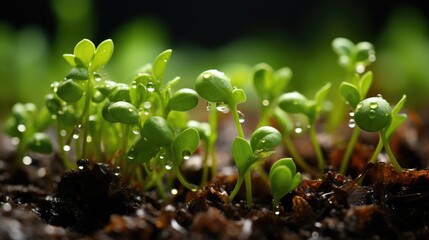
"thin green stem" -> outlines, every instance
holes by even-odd
[[[310,166],[310,165],[307,164],[298,152],[293,143],[289,135],[285,135],[284,138],[284,144],[288,151],[291,156],[296,164],[303,170],[309,173],[314,176],[320,176],[321,174]]]
[[[194,185],[188,182],[187,181],[180,172],[178,168],[179,167],[175,167],[175,172],[178,179],[181,184],[186,188],[192,191],[196,191],[197,187]]]
[[[218,114],[215,104],[210,104],[209,115],[210,135],[208,141],[207,147],[207,151],[209,154],[211,161],[211,170],[212,176],[210,177],[214,178],[217,174],[218,169],[217,166],[217,162],[215,150],[216,143],[217,137]]]
[[[199,185],[205,185],[207,183],[208,179],[208,171],[209,173],[208,165],[209,151],[208,146],[208,142],[204,142],[206,143],[204,144],[206,149],[204,153],[203,160],[203,167],[202,171],[201,184]]]
[[[353,130],[350,141],[348,143],[347,147],[341,163],[340,170],[340,174],[344,175],[346,173],[349,163],[351,155],[353,151],[355,145],[358,139],[360,132],[360,128],[356,127]]]
[[[240,121],[240,119],[239,114],[237,109],[237,105],[233,104],[230,107],[229,105],[234,121],[234,123],[236,127],[238,134],[238,136],[243,138],[245,137],[244,134]]]
[[[239,175],[235,186],[229,197],[229,200],[232,201],[233,201],[233,200],[237,194],[240,189],[241,186],[244,179],[244,176],[241,176]]]
[[[313,123],[310,129],[310,138],[312,142],[317,159],[319,171],[323,173],[325,164],[326,163],[322,153],[321,147],[318,141],[315,126]]]
[[[375,163],[377,162],[378,156],[380,154],[383,147],[383,141],[381,137],[380,137],[376,148],[370,160],[370,162],[374,164]]]
[[[380,135],[383,141],[383,143],[385,150],[388,155],[390,159],[390,161],[394,167],[397,172],[402,173],[403,171],[402,167],[399,164],[394,156],[389,144],[388,140],[387,139],[385,130],[381,130],[380,133]]]
[[[251,176],[251,171],[247,171],[245,174],[244,178],[245,178],[246,191],[246,195],[247,205],[248,207],[252,207],[253,205],[252,191]]]

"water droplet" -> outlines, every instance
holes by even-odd
[[[265,143],[266,141],[266,139],[262,139],[261,142],[261,143]]]
[[[360,74],[364,72],[365,70],[365,66],[362,64],[357,64],[356,67],[356,72]]]
[[[378,103],[376,102],[370,102],[369,106],[371,110],[372,109],[376,109],[378,107]]]
[[[79,135],[75,133],[74,133],[72,137],[74,138],[72,139],[78,139],[79,137]]]
[[[37,174],[39,177],[43,177],[46,176],[46,172],[47,174],[46,169],[47,168],[42,168],[44,167],[40,168],[37,170]]]
[[[91,135],[88,135],[86,138],[86,142],[90,143],[91,141],[92,143],[92,139],[93,140]]]
[[[67,152],[71,150],[71,147],[68,145],[64,145],[63,148],[64,151]]]
[[[378,99],[379,98],[383,98],[382,94],[377,94]]]
[[[356,124],[354,119],[350,119],[348,125],[350,128],[354,128]]]
[[[172,161],[171,163],[170,161],[166,163],[165,168],[167,170],[171,170],[172,168]]]
[[[376,116],[376,112],[374,110],[370,110],[368,114],[368,117],[371,119],[375,119]]]
[[[207,102],[206,109],[208,111],[210,111],[212,104],[211,102]]]
[[[147,86],[147,90],[150,94],[151,93],[155,91],[155,84],[152,82],[148,82],[146,88]]]
[[[358,110],[362,108],[363,107],[363,103],[359,103],[356,107],[356,110]]]
[[[162,160],[165,158],[165,153],[161,153],[159,156],[159,159]]]
[[[296,127],[294,131],[296,131],[294,132],[298,134],[302,133],[303,129],[300,127]]]
[[[120,174],[120,167],[118,166],[114,168],[113,171],[113,172],[115,176],[119,176]]]
[[[100,80],[101,82],[102,77],[101,79],[101,75],[95,72],[94,73],[95,81],[99,82]]]
[[[349,116],[352,117],[354,117],[354,112],[352,110],[350,113],[349,111]]]
[[[22,133],[26,131],[26,126],[22,124],[20,124],[17,126],[17,130]]]
[[[228,113],[229,111],[228,105],[224,103],[217,103],[216,108],[217,110],[223,113]]]
[[[51,118],[54,120],[58,119],[57,118],[57,116],[58,115],[55,114],[51,115]]]
[[[278,203],[277,205],[273,207],[273,211],[275,215],[279,215],[280,213],[280,206]]]
[[[207,72],[203,74],[203,78],[206,79],[208,79],[213,75],[209,72]]]
[[[262,101],[262,105],[264,106],[268,106],[270,103],[270,101],[266,99]]]
[[[178,190],[174,188],[172,189],[171,190],[171,194],[173,195],[177,195],[178,194]]]
[[[150,109],[152,105],[151,102],[147,101],[143,103],[144,110],[145,109],[147,110]]]
[[[190,158],[191,154],[188,150],[186,150],[182,152],[183,161],[184,160],[188,160]]]
[[[129,160],[134,160],[137,154],[137,151],[133,148],[128,152],[127,157]]]
[[[17,145],[20,143],[20,139],[18,137],[14,137],[11,139],[11,143],[16,146]]]
[[[12,207],[10,203],[6,203],[2,205],[2,208],[4,212],[10,212],[12,209]]]
[[[138,135],[140,134],[140,128],[137,126],[133,128],[133,131],[132,129],[133,134]]]
[[[60,136],[65,137],[67,135],[67,131],[65,129],[61,129],[60,132]]]
[[[166,63],[167,63],[168,59],[163,59],[163,62]]]
[[[89,160],[87,159],[79,159],[76,164],[77,164],[78,168],[78,169],[82,170],[88,166],[89,164]]]
[[[22,160],[23,164],[26,165],[30,165],[32,162],[32,158],[29,156],[24,156]]]
[[[240,111],[238,111],[239,118],[239,122],[242,123],[246,122],[245,121],[245,115]]]

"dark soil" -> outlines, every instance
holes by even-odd
[[[323,177],[316,179],[304,174],[306,178],[295,191],[283,198],[277,214],[272,211],[271,198],[268,185],[257,175],[252,176],[254,199],[255,205],[251,208],[246,206],[243,188],[232,203],[227,195],[233,189],[237,176],[223,174],[229,171],[221,171],[217,177],[194,193],[179,187],[176,195],[167,202],[161,201],[155,190],[144,192],[126,185],[118,172],[107,165],[80,161],[81,168],[62,174],[58,159],[50,160],[34,157],[31,165],[18,168],[12,166],[13,153],[0,160],[0,239],[190,239],[429,239],[429,173],[425,151],[415,152],[416,144],[421,144],[425,140],[405,141],[405,130],[392,139],[392,146],[403,166],[407,166],[407,154],[413,153],[412,166],[421,170],[408,170],[398,174],[388,163],[365,164],[376,140],[364,135],[356,147],[349,175],[353,177],[343,176],[329,169]],[[324,146],[325,154],[331,158],[332,169],[336,168],[341,152],[332,147]],[[199,176],[200,172],[187,170],[186,177]],[[418,129],[411,123],[409,131]]]

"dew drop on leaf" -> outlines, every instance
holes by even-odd
[[[270,104],[270,101],[266,99],[262,101],[262,105],[266,107],[267,106]]]
[[[170,161],[166,163],[165,168],[167,170],[171,170],[172,168],[172,161],[171,163]]]
[[[349,116],[352,117],[354,117],[354,112],[352,110],[350,113],[349,111]]]
[[[137,152],[137,150],[136,150],[133,148],[128,152],[127,157],[129,160],[133,160],[136,156]]]
[[[132,134],[139,135],[140,134],[140,130],[138,126],[137,126],[135,127],[134,127],[132,131],[134,133]]]
[[[363,103],[359,103],[356,107],[356,110],[358,110],[362,108],[363,107]]]
[[[207,72],[203,74],[203,78],[206,79],[208,79],[213,75],[209,72]]]
[[[239,122],[242,123],[246,122],[245,121],[245,115],[240,111],[238,111],[239,118]]]
[[[77,140],[79,137],[80,136],[76,133],[74,133],[72,137],[73,137],[73,139]]]
[[[188,160],[190,158],[191,154],[189,151],[186,150],[182,152],[183,161],[184,160]]]
[[[377,97],[382,98],[383,98],[382,94],[377,94]]]
[[[371,119],[375,119],[376,116],[376,112],[374,110],[370,110],[368,114],[368,117]]]
[[[376,109],[378,107],[378,103],[376,102],[370,102],[369,106],[371,110],[372,109]]]
[[[228,108],[227,104],[223,103],[217,103],[216,108],[217,110],[223,113],[227,113],[229,112],[229,108]]]
[[[86,142],[90,143],[91,141],[92,143],[92,136],[90,135],[89,134],[86,138]]]
[[[65,137],[67,135],[67,131],[65,129],[61,129],[60,132],[60,136]]]
[[[145,87],[147,87],[147,91],[151,93],[155,91],[155,84],[152,82],[148,82],[147,86]]]

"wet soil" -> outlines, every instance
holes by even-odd
[[[80,162],[81,168],[63,174],[56,163],[61,162],[53,156],[53,161],[35,157],[30,165],[16,168],[11,163],[13,152],[0,160],[0,239],[189,239],[429,239],[429,174],[427,156],[427,141],[421,138],[418,126],[408,121],[408,131],[402,130],[392,140],[392,146],[402,166],[417,168],[398,173],[387,163],[380,162],[373,165],[365,164],[376,142],[373,136],[363,136],[356,146],[350,169],[346,177],[335,172],[341,152],[333,146],[324,146],[325,153],[331,161],[331,168],[319,179],[304,174],[305,179],[295,191],[283,198],[278,209],[273,212],[268,184],[257,175],[252,175],[254,206],[250,208],[245,203],[244,189],[240,190],[234,202],[230,202],[228,197],[238,177],[226,169],[221,170],[218,176],[195,192],[178,187],[178,192],[167,202],[160,199],[155,190],[142,191],[127,185],[115,169],[108,165]],[[199,169],[185,171],[188,180],[201,174]],[[414,131],[416,140],[409,137],[410,131]],[[362,173],[367,173],[361,178],[356,177]],[[412,160],[406,156],[412,152]]]

